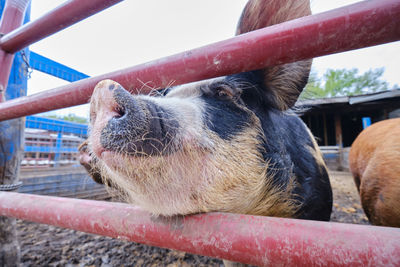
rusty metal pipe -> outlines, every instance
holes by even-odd
[[[95,234],[142,243],[153,246],[163,247],[260,266],[400,266],[400,228],[395,228],[370,226],[277,218],[221,213],[213,213],[164,218],[155,217],[140,209],[127,204],[34,195],[6,192],[0,192],[0,215],[38,222]]]
[[[359,3],[323,13],[298,19],[238,36],[234,38],[151,62],[106,74],[86,79],[27,97],[23,97],[0,104],[0,121],[72,106],[87,103],[97,82],[104,79],[113,79],[133,93],[137,93],[137,89],[143,87],[144,82],[151,87],[163,88],[173,81],[175,85],[230,74],[258,69],[268,66],[287,63],[309,58],[371,46],[400,40],[400,0],[372,0]],[[140,91],[146,93],[145,88]]]
[[[10,0],[6,1],[0,23],[0,36],[6,34],[22,25],[26,9],[30,1],[31,0]],[[10,73],[14,55],[9,53],[0,48],[0,102],[3,102],[5,99],[4,95],[6,90]]]
[[[66,2],[37,19],[7,34],[0,39],[0,48],[9,53],[14,53],[29,45],[70,26],[105,9],[122,1],[123,0],[71,0]]]

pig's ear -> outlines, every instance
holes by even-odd
[[[256,78],[260,83],[262,89],[260,93],[264,101],[263,102],[280,110],[286,110],[294,105],[303,89],[308,81],[312,60],[307,60],[267,68],[253,72],[252,76],[257,76]],[[250,0],[243,11],[236,32],[237,35],[290,20],[309,15],[311,14],[310,5],[309,0]]]

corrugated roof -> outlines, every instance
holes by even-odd
[[[351,105],[361,103],[379,100],[385,99],[389,98],[400,97],[400,89],[393,89],[395,90],[390,90],[374,93],[361,95],[351,96],[344,96],[338,97],[324,98],[305,100],[301,100],[297,101],[296,106],[305,106],[322,105],[333,104],[346,103]]]

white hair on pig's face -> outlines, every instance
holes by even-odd
[[[262,148],[263,136],[258,118],[249,110],[238,104],[234,104],[234,100],[222,94],[223,102],[228,102],[248,115],[240,117],[247,120],[241,122],[242,129],[233,131],[229,138],[208,127],[215,126],[215,122],[209,121],[210,112],[221,113],[226,111],[217,109],[222,107],[214,104],[211,108],[205,96],[210,85],[220,82],[215,80],[172,88],[165,97],[131,96],[137,99],[136,103],[142,101],[147,101],[160,107],[180,123],[174,131],[173,137],[166,146],[172,147],[168,153],[161,151],[157,154],[147,155],[139,155],[108,150],[96,155],[99,159],[99,165],[103,175],[107,180],[122,192],[128,202],[137,204],[155,214],[167,215],[184,214],[221,210],[230,212],[255,213],[266,215],[273,215],[288,216],[294,212],[296,206],[276,188],[265,182],[268,175],[268,166],[265,162],[262,155]],[[113,81],[105,81],[97,86],[94,93],[92,106],[97,107],[97,100],[100,95],[109,99],[114,96],[104,96],[113,91],[108,90]],[[100,127],[93,126],[90,142],[92,146],[101,143],[97,140],[102,134],[99,130],[107,127],[106,122]],[[265,207],[269,203],[274,203],[274,207],[269,209],[269,213],[265,214]],[[112,87],[121,90],[120,84]],[[242,201],[232,201],[232,198],[237,198]],[[164,115],[163,119],[168,120]]]

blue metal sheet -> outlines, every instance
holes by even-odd
[[[41,129],[56,132],[67,133],[74,134],[86,138],[88,134],[88,126],[85,124],[70,122],[61,120],[42,117],[36,116],[26,116],[26,128]]]
[[[0,0],[0,19],[1,19],[3,11],[5,4],[5,0]]]
[[[323,156],[325,159],[334,159],[339,157],[340,156],[336,153],[324,153]]]
[[[31,68],[67,81],[72,82],[83,79],[88,78],[89,76],[81,72],[75,70],[48,58],[31,51],[30,53],[29,64]]]
[[[25,146],[25,152],[32,152],[51,153],[58,153],[56,154],[63,153],[77,153],[78,151],[79,150],[75,147],[58,147],[40,146]],[[57,160],[59,159],[54,159]]]
[[[365,129],[371,125],[371,118],[369,117],[363,117],[362,119],[363,129]]]

